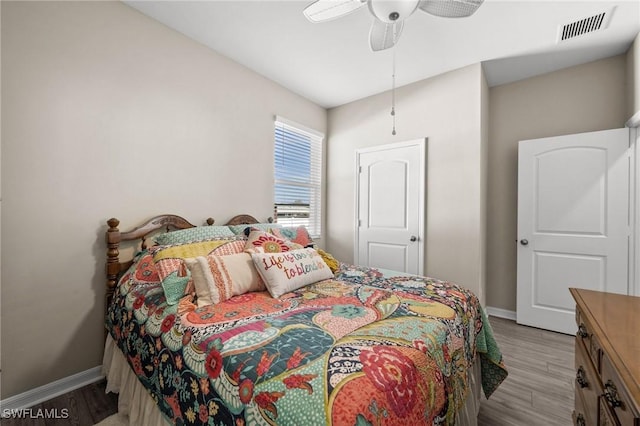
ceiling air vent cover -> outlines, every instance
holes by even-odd
[[[583,19],[577,20],[559,27],[558,42],[564,41],[570,39],[589,33],[604,29],[607,27],[611,14],[612,10],[610,11],[605,11]]]

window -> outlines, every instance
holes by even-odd
[[[322,143],[324,135],[276,116],[275,126],[274,161],[274,210],[276,222],[284,226],[296,226],[305,225],[312,237],[319,237],[321,233],[321,181],[322,159]]]

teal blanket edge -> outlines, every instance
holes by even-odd
[[[483,307],[480,306],[481,318],[483,326],[476,338],[476,351],[479,355],[481,364],[481,382],[484,393],[487,399],[488,399],[509,374],[503,365],[502,355],[494,336],[489,320]]]

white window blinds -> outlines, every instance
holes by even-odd
[[[284,226],[294,226],[305,225],[312,237],[319,237],[321,233],[321,181],[322,159],[322,145],[323,135],[319,133],[280,118],[276,117],[275,125],[274,162],[274,207],[276,222]]]

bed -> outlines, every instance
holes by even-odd
[[[242,248],[248,246],[250,237],[273,233],[278,224],[260,224],[250,215],[239,215],[219,227],[210,218],[205,226],[196,227],[180,216],[162,214],[127,232],[120,232],[118,219],[109,219],[107,233],[105,348],[103,367],[107,382],[107,390],[119,393],[119,412],[128,416],[130,425],[359,425],[407,424],[476,425],[481,390],[488,398],[507,375],[487,318],[475,294],[450,282],[337,262],[328,254],[287,240],[286,253],[265,253],[259,249],[248,254],[265,287],[237,290],[220,284],[236,260],[246,257]],[[184,259],[180,272],[162,273],[166,259],[158,254],[194,243],[217,241],[236,248],[231,253],[216,246],[217,254]],[[270,269],[292,280],[309,276],[309,282],[281,288],[264,269]],[[171,241],[176,234],[209,232],[189,243]],[[201,295],[203,278],[194,274],[199,271],[213,279],[207,301]],[[176,295],[168,288],[169,278],[188,283]],[[124,243],[134,244],[135,255],[120,259]],[[214,236],[224,228],[246,228],[237,235]],[[162,236],[154,246],[152,236],[160,230]],[[233,266],[238,275],[246,273],[244,267]],[[294,263],[286,274],[288,255]],[[284,228],[275,240],[284,239]],[[322,279],[314,280],[319,269]]]

